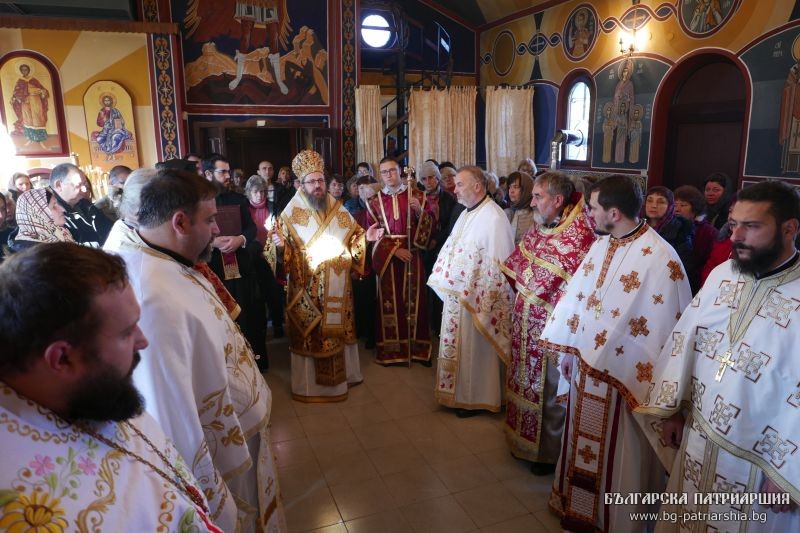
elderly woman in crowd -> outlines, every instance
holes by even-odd
[[[703,187],[704,195],[707,207],[707,219],[715,228],[720,229],[727,221],[732,197],[735,193],[733,185],[730,179],[725,173],[719,172],[715,172],[708,176],[704,182]]]
[[[451,164],[447,163],[443,163],[439,167],[441,178],[441,185],[444,190],[452,194],[455,194],[455,182],[456,170]]]
[[[262,248],[266,244],[268,231],[265,225],[271,214],[267,203],[267,181],[259,175],[253,175],[247,180],[244,190],[245,195],[249,202],[249,210],[252,218],[257,228],[257,240],[260,244]]]
[[[655,186],[648,189],[643,209],[647,224],[659,233],[677,252],[687,270],[691,262],[694,228],[692,222],[676,215],[674,195],[668,188],[661,186]]]
[[[537,167],[534,161],[529,158],[527,158],[520,161],[518,165],[518,171],[525,172],[534,179],[538,171]]]
[[[487,179],[487,192],[500,207],[504,209],[509,205],[503,189],[500,187],[500,183],[497,174],[491,171],[487,171],[485,172]]]
[[[705,218],[705,200],[702,192],[694,186],[684,185],[674,191],[676,213],[686,219],[694,222],[693,252],[689,264],[685,265],[693,293],[698,292],[701,286],[701,271],[708,259],[719,231]]]
[[[260,246],[248,248],[258,279],[260,291],[260,303],[258,310],[269,308],[269,314],[273,324],[273,337],[279,338],[284,336],[283,323],[283,289],[276,277],[276,273],[267,262],[262,251],[269,237],[267,226],[268,221],[274,224],[274,218],[270,212],[267,202],[267,181],[259,175],[254,175],[248,179],[245,188],[245,194],[248,199],[250,214],[257,228],[256,240]],[[265,356],[258,361],[259,367],[264,372],[268,367],[268,362]],[[267,318],[266,314],[258,316],[266,323]],[[275,270],[280,270],[280,263],[276,262],[274,266]]]
[[[532,193],[534,181],[532,177],[525,172],[515,171],[508,176],[508,181],[509,185],[508,192],[510,206],[504,210],[508,218],[514,232],[514,242],[516,246],[519,243],[532,225],[534,221],[533,209],[531,207]]]
[[[70,233],[64,226],[66,222],[64,208],[58,203],[56,195],[50,188],[43,189],[32,189],[19,196],[16,208],[17,229],[9,236],[9,247],[14,252],[18,252],[40,243],[67,242],[75,242]]]

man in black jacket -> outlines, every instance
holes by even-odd
[[[213,251],[210,266],[240,306],[241,312],[237,320],[254,353],[261,356],[258,362],[260,368],[265,371],[268,366],[266,355],[266,311],[259,293],[260,289],[252,259],[255,247],[260,248],[256,239],[257,229],[250,214],[247,197],[230,189],[233,184],[229,161],[221,154],[211,154],[201,161],[204,177],[216,185],[219,191],[216,198],[217,212],[216,220],[221,234],[212,241]]]
[[[59,203],[65,209],[66,227],[70,232],[77,243],[98,248],[103,245],[114,223],[107,217],[85,197],[88,191],[81,175],[81,171],[75,165],[68,163],[62,163],[53,169],[50,176],[50,181]]]

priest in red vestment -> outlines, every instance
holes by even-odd
[[[556,393],[560,374],[556,362],[547,358],[537,343],[548,317],[563,294],[567,284],[596,238],[586,210],[585,201],[566,175],[556,172],[546,172],[535,179],[531,204],[535,222],[501,267],[516,292],[512,322],[511,362],[506,374],[506,397],[507,403],[505,432],[512,456],[532,462],[531,471],[541,476],[553,472],[558,458],[566,411],[563,402],[557,402]]]
[[[384,237],[374,245],[372,265],[378,277],[378,325],[376,349],[376,362],[383,364],[409,362],[409,358],[430,365],[431,347],[427,305],[425,291],[425,270],[422,255],[428,246],[432,231],[436,224],[436,217],[423,192],[412,186],[410,194],[401,178],[399,165],[394,159],[387,157],[380,162],[380,173],[385,187],[367,203],[369,225],[377,221],[385,231]],[[412,287],[409,292],[408,279]],[[409,233],[409,212],[411,219]]]

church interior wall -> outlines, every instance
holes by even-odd
[[[135,123],[134,133],[140,166],[153,166],[158,160],[156,149],[157,145],[150,88],[151,82],[147,50],[146,34],[71,30],[15,28],[0,28],[0,55],[10,52],[34,52],[43,56],[55,67],[60,87],[60,100],[63,104],[63,114],[66,124],[66,154],[77,153],[81,166],[90,164],[90,137],[92,129],[97,130],[96,124],[88,124],[84,108],[84,94],[93,83],[104,80],[113,80],[120,84],[131,98],[134,117],[126,119],[126,126]],[[17,170],[51,167],[67,158],[41,155],[33,157],[17,158],[14,164]],[[55,105],[57,99],[51,99],[51,106]]]
[[[666,95],[665,82],[680,64],[699,54],[717,54],[728,58],[741,69],[748,93],[743,146],[729,148],[744,151],[738,178],[743,182],[778,177],[793,181],[800,176],[800,118],[800,74],[800,8],[795,0],[758,1],[752,0],[673,1],[644,0],[636,5],[620,0],[590,2],[571,0],[482,27],[479,39],[479,77],[481,86],[505,84],[515,85],[534,84],[540,105],[535,105],[536,141],[536,162],[548,166],[551,132],[564,126],[558,107],[564,105],[564,93],[577,71],[588,71],[593,87],[592,127],[589,165],[581,170],[610,171],[658,175],[663,156],[662,139],[656,136],[651,147],[651,134],[665,128],[669,106],[658,100]],[[603,148],[604,113],[623,88],[633,95],[642,123],[637,154],[628,147],[620,159]],[[637,41],[636,50],[631,54],[621,51],[620,39]],[[622,83],[621,75],[629,67],[631,84]]]
[[[306,122],[331,133],[332,169],[354,168],[354,90],[357,76],[355,32],[356,0],[277,0],[276,9],[251,7],[258,12],[244,14],[239,12],[244,4],[231,0],[201,3],[184,0],[162,0],[158,2],[158,21],[178,23],[181,29],[180,55],[183,96],[183,118],[187,127],[190,149],[207,153],[209,147],[197,145],[196,125],[229,124],[233,121],[241,127],[258,127],[266,124],[276,128],[291,121],[300,127]]]

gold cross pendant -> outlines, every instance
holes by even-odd
[[[731,360],[731,351],[730,349],[726,351],[723,358],[715,357],[713,359],[721,364],[715,376],[715,380],[720,383],[727,367],[733,368],[736,362],[736,361]]]

